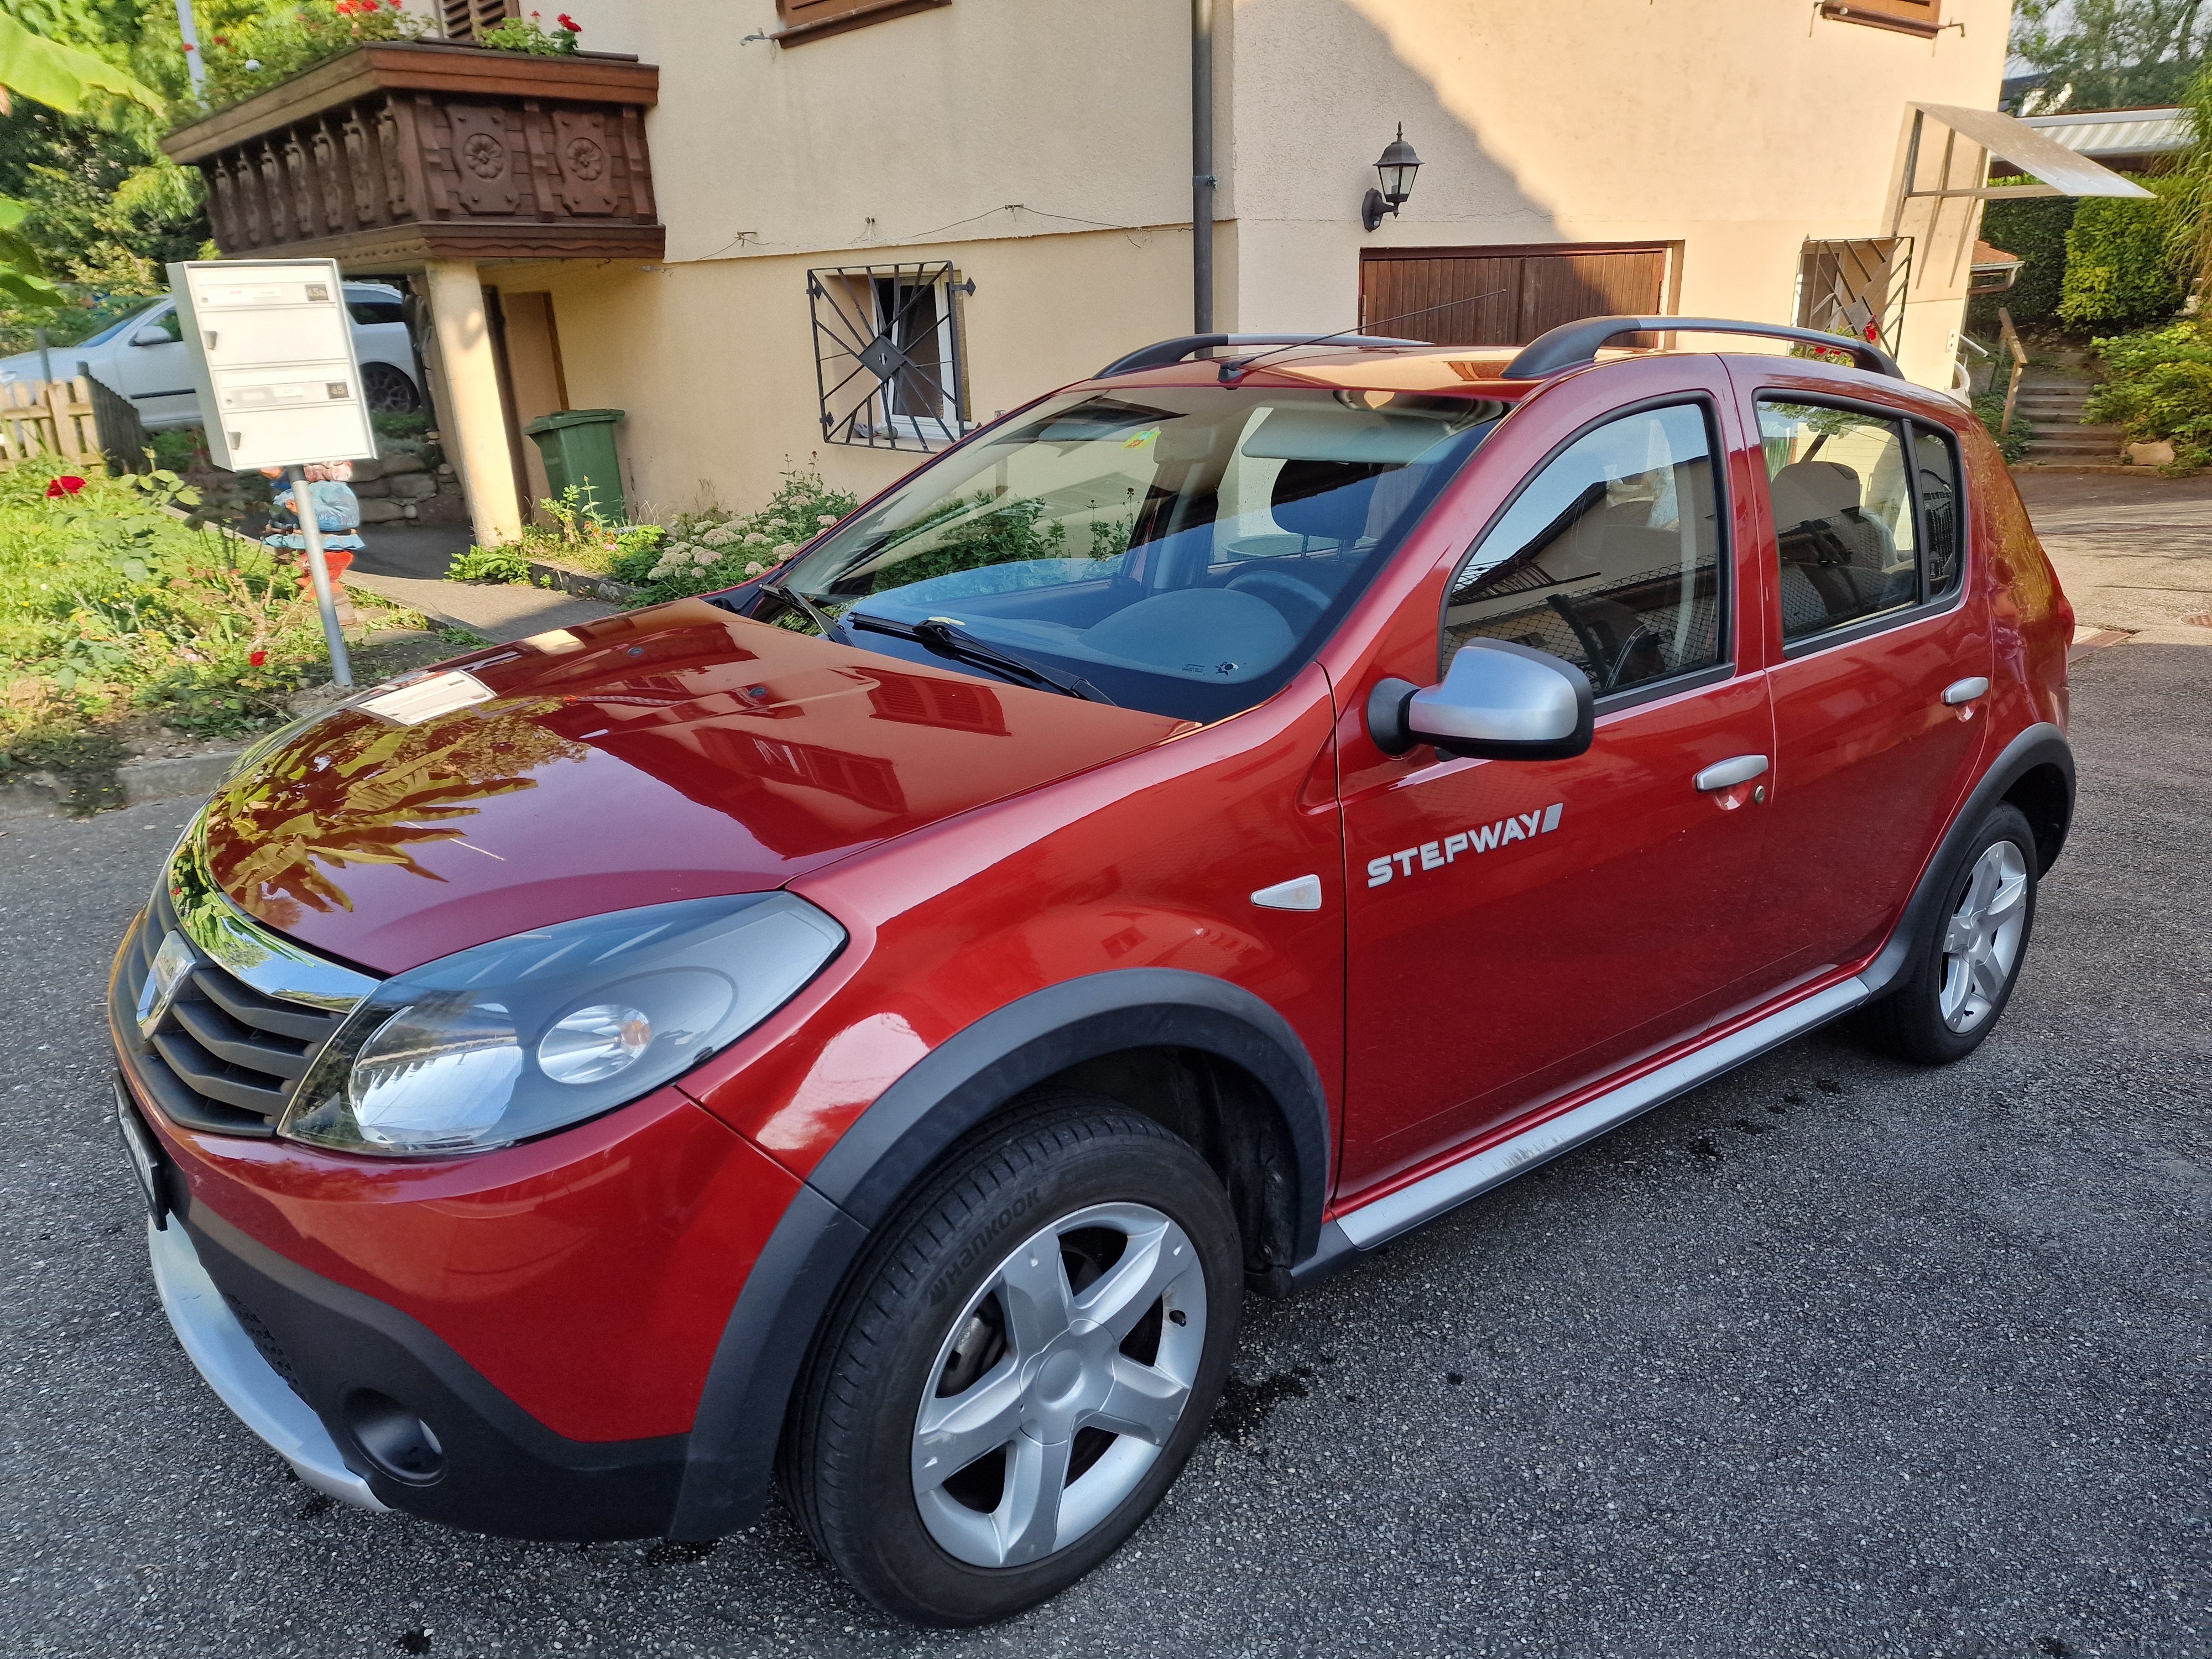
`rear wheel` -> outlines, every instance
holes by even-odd
[[[405,372],[389,363],[374,362],[362,365],[363,390],[367,404],[373,413],[412,413],[420,407],[421,398],[414,382]]]
[[[957,1626],[1001,1619],[1057,1594],[1110,1554],[1158,1502],[1205,1429],[1228,1369],[1242,1301],[1241,1247],[1221,1185],[1188,1144],[1103,1097],[1066,1097],[999,1130],[963,1156],[890,1224],[825,1328],[786,1434],[781,1471],[787,1495],[815,1543],[850,1582],[885,1609],[920,1622]]]
[[[2032,932],[2036,898],[2037,844],[2027,818],[2014,807],[2003,804],[1985,817],[1945,905],[1902,984],[1865,1012],[1861,1027],[1876,1046],[1899,1057],[1925,1064],[1950,1064],[1974,1050],[1993,1029],[2010,999]]]

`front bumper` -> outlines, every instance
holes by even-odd
[[[627,1441],[577,1442],[550,1431],[501,1394],[431,1332],[395,1309],[297,1267],[204,1210],[189,1222],[174,1212],[150,1242],[156,1280],[178,1339],[219,1397],[311,1486],[352,1504],[405,1511],[465,1529],[511,1537],[577,1541],[665,1535],[672,1522],[690,1438],[681,1434]]]
[[[380,1512],[386,1510],[363,1476],[349,1468],[331,1436],[313,1412],[265,1359],[208,1275],[181,1222],[157,1229],[149,1220],[147,1235],[152,1268],[161,1304],[182,1346],[204,1380],[247,1427],[289,1462],[303,1484],[351,1505]]]

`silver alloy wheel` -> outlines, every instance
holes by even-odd
[[[1170,1218],[1145,1205],[1122,1202],[1088,1206],[1043,1226],[1001,1262],[951,1322],[932,1367],[913,1436],[912,1478],[917,1504],[932,1538],[958,1560],[1000,1568],[1036,1561],[1071,1543],[1109,1516],[1145,1477],[1182,1418],[1206,1349],[1206,1301],[1203,1266],[1188,1237]],[[1070,1282],[1071,1255],[1085,1279],[1079,1291]]]
[[[2016,964],[2027,922],[2027,870],[2021,849],[2008,839],[1991,844],[1978,860],[1960,905],[1948,924],[1943,944],[1944,973],[1938,1003],[1942,1018],[1953,1031],[1967,1032],[1988,1017],[2002,996]]]

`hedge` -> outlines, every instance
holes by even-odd
[[[2057,322],[2067,264],[2067,238],[2081,203],[2072,198],[1998,199],[1987,204],[1981,232],[1982,239],[2025,261],[2014,286],[2002,293],[1975,297],[1970,303],[1970,323],[1996,327],[1998,308],[2005,308],[2019,326]],[[1993,183],[2027,183],[2026,179],[2000,179]]]
[[[2094,198],[2083,199],[2066,238],[2067,260],[2057,317],[2071,329],[2095,325],[2131,327],[2166,320],[2179,309],[2186,291],[2181,268],[2174,255],[2173,218],[2184,180],[2176,175],[2138,179],[2154,192],[2153,200]]]

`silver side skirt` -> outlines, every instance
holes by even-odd
[[[245,1425],[289,1462],[304,1484],[344,1503],[372,1510],[386,1510],[363,1478],[348,1468],[319,1419],[262,1357],[204,1268],[182,1224],[173,1219],[165,1230],[149,1228],[149,1247],[156,1286],[165,1310],[185,1351],[208,1384]]]
[[[1867,1000],[1870,992],[1862,979],[1854,978],[1828,988],[1487,1150],[1336,1218],[1336,1224],[1357,1249],[1370,1249],[1513,1178],[1722,1073],[1831,1019]]]

